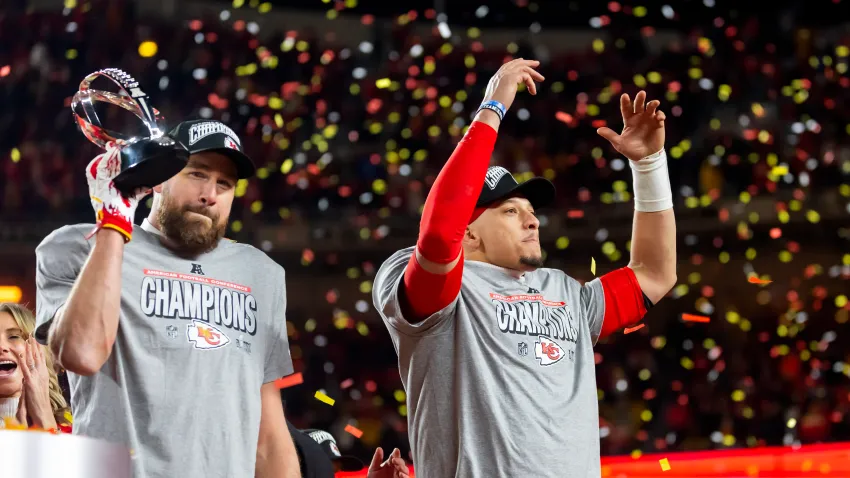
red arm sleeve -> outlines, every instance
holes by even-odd
[[[475,121],[471,126],[439,174],[426,199],[421,220],[417,248],[422,257],[434,263],[447,264],[457,259],[461,251],[462,241],[482,188],[497,134],[491,126]],[[407,319],[413,321],[422,320],[450,304],[460,291],[460,280],[462,276],[462,259],[449,274],[430,274],[419,265],[414,253],[405,271],[404,286],[407,305],[413,316]]]
[[[644,296],[634,272],[628,267],[624,267],[606,274],[600,277],[603,287],[605,306],[605,310],[600,339],[608,336],[620,329],[635,324],[643,318],[647,311],[644,300]]]

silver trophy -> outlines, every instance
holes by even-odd
[[[150,103],[147,95],[132,76],[117,68],[106,68],[90,74],[84,78],[72,100],[72,110],[76,121],[86,138],[98,146],[105,149],[107,142],[115,142],[121,148],[121,172],[113,181],[119,191],[127,195],[140,188],[149,189],[173,177],[186,165],[189,153],[183,145],[165,134],[164,119],[159,112]],[[118,106],[132,113],[139,118],[150,133],[146,136],[135,136],[110,130],[103,126],[95,110],[95,102],[102,102]],[[119,89],[119,93],[91,89],[92,82],[99,78],[111,80]]]

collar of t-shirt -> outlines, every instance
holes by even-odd
[[[488,269],[492,269],[494,272],[498,272],[524,283],[526,279],[526,275],[524,272],[512,269],[501,267],[493,264],[480,261],[468,261],[468,263],[473,263],[478,266]]]
[[[158,229],[146,218],[145,218],[142,223],[141,228],[147,232],[158,235],[159,236],[163,236],[162,232]]]

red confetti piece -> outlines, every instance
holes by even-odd
[[[771,283],[773,281],[761,279],[758,277],[753,275],[748,277],[748,282],[754,284],[758,284],[762,285]]]
[[[646,325],[644,324],[640,324],[634,327],[624,329],[624,334],[628,334],[636,331],[641,329]]]
[[[286,388],[301,384],[303,383],[303,378],[302,373],[298,372],[288,376],[275,380],[275,384],[278,389]]]
[[[361,430],[351,425],[346,425],[344,431],[352,435],[358,439],[362,437],[363,433]]]
[[[706,316],[694,315],[695,314],[682,313],[682,320],[688,322],[693,322],[706,323],[710,322],[710,318]]]
[[[567,213],[567,217],[573,219],[579,218],[583,218],[584,216],[584,211],[582,210],[569,210]]]
[[[352,386],[354,382],[354,380],[350,378],[345,380],[340,384],[341,389],[346,389]]]
[[[558,111],[555,116],[557,120],[558,120],[567,124],[569,124],[573,119],[571,115],[567,113],[562,111]]]

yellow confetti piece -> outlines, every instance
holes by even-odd
[[[70,411],[65,411],[63,415],[68,424],[73,424],[73,417]]]
[[[662,471],[669,471],[671,468],[669,462],[667,458],[664,458],[659,460],[659,461]]]
[[[324,403],[328,404],[329,406],[333,406],[335,402],[335,400],[329,397],[320,391],[315,392],[315,398]]]
[[[776,176],[782,176],[787,175],[789,171],[787,166],[776,166],[772,168],[771,173],[772,174]]]
[[[596,265],[595,258],[592,257],[591,260],[591,272],[595,277],[596,273]]]

